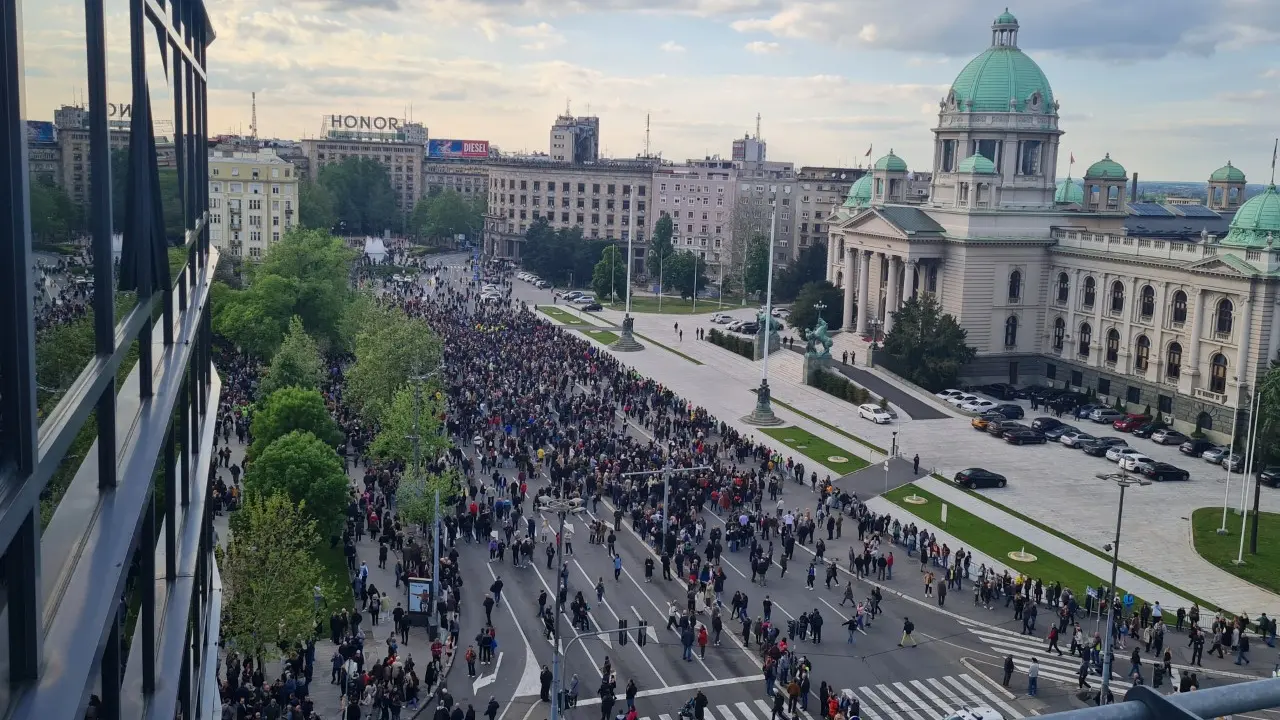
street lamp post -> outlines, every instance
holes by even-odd
[[[671,483],[675,472],[688,472],[715,469],[710,466],[700,466],[675,468],[669,460],[667,465],[660,470],[623,473],[620,477],[633,477],[659,475],[663,476],[663,507],[662,511],[663,529],[661,541],[664,547],[669,527],[669,495]],[[664,548],[660,547],[660,551]]]
[[[742,418],[744,422],[760,426],[777,425],[782,422],[772,410],[770,399],[771,392],[768,381],[769,357],[773,335],[772,300],[772,288],[774,245],[776,234],[776,222],[777,212],[775,208],[771,216],[771,223],[769,239],[765,305],[761,325],[757,330],[757,342],[761,342],[763,347],[763,357],[761,381],[756,393],[757,401],[753,411]]]
[[[633,332],[634,320],[630,314],[632,280],[631,275],[634,262],[634,255],[632,251],[632,243],[636,230],[635,214],[636,206],[634,187],[629,194],[629,217],[627,235],[626,285],[624,289],[626,298],[625,312],[621,332],[616,341],[609,346],[615,350],[629,352],[643,350],[644,346],[635,340]]]
[[[1239,417],[1239,390],[1240,377],[1234,377],[1237,387],[1234,400],[1231,433],[1231,441],[1229,445],[1226,479],[1224,490],[1224,496],[1222,522],[1216,534],[1223,535],[1228,535],[1227,520],[1232,469],[1230,459],[1234,454],[1236,443],[1236,428]]]
[[[1244,461],[1241,476],[1243,486],[1242,490],[1241,511],[1242,520],[1238,556],[1234,564],[1240,565],[1244,563],[1243,559],[1246,530],[1248,526],[1248,506],[1249,492],[1251,488],[1255,496],[1255,505],[1257,504],[1256,495],[1260,488],[1260,481],[1258,472],[1253,466],[1254,455],[1257,449],[1258,413],[1258,406],[1260,394],[1257,388],[1257,374],[1255,370],[1254,382],[1251,388],[1252,396],[1250,404],[1249,426]],[[1251,473],[1253,477],[1253,481],[1248,480]],[[1255,520],[1257,511],[1255,506]]]
[[[1112,480],[1119,486],[1120,494],[1117,516],[1115,541],[1108,547],[1103,548],[1112,551],[1111,582],[1108,592],[1110,596],[1108,604],[1108,626],[1104,642],[1102,679],[1098,704],[1106,704],[1108,696],[1112,665],[1113,630],[1118,594],[1116,588],[1117,582],[1121,528],[1123,515],[1125,490],[1130,486],[1148,486],[1152,482],[1142,477],[1134,477],[1122,472],[1118,473],[1099,474],[1095,477],[1104,480]]]
[[[554,604],[552,683],[552,697],[551,720],[559,720],[562,678],[561,674],[560,620],[562,613],[560,598],[565,566],[565,557],[563,551],[563,541],[567,515],[585,510],[582,499],[558,499],[545,496],[538,498],[540,508],[557,513],[559,520],[559,529],[556,540],[556,550],[558,557]]]
[[[438,489],[435,494],[432,534],[433,551],[432,558],[432,578],[430,588],[431,610],[428,616],[428,633],[434,640],[437,617],[436,613],[439,579],[439,559],[441,548],[441,542],[439,507],[439,494]],[[442,368],[438,367],[428,373],[412,376],[408,379],[414,382],[414,413],[412,434],[406,437],[412,443],[412,473],[415,479],[420,480],[421,459],[420,442],[421,393],[423,383],[438,374]]]

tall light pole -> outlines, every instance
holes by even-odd
[[[695,260],[693,278],[692,308],[691,313],[696,314],[697,287],[698,271],[698,265],[700,257],[698,252],[694,251],[693,253]]]
[[[636,232],[635,214],[636,206],[635,198],[637,194],[633,185],[628,195],[629,213],[627,236],[626,280],[625,294],[626,298],[626,306],[621,332],[618,339],[609,346],[615,350],[629,352],[643,350],[644,346],[635,340],[633,332],[634,319],[630,315],[631,304],[632,268],[634,261],[634,256],[632,250],[632,242]]]
[[[1250,404],[1249,427],[1246,443],[1245,457],[1241,477],[1243,482],[1241,506],[1241,512],[1242,520],[1238,556],[1235,562],[1238,565],[1243,564],[1243,556],[1246,530],[1248,523],[1248,494],[1251,488],[1256,495],[1259,482],[1257,471],[1253,467],[1253,461],[1257,443],[1256,439],[1258,427],[1258,407],[1259,399],[1257,370],[1251,388],[1252,396]],[[1249,475],[1253,475],[1253,482],[1249,482]]]
[[[1236,442],[1236,432],[1239,415],[1239,386],[1234,399],[1231,435],[1229,446],[1226,479],[1224,490],[1224,498],[1222,518],[1222,523],[1216,534],[1223,535],[1228,534],[1227,521],[1231,475],[1232,474],[1230,456],[1234,453]],[[1238,376],[1235,381],[1239,382]]]
[[[662,542],[664,547],[669,528],[669,495],[671,483],[675,472],[690,472],[715,469],[711,466],[675,467],[670,460],[667,465],[660,470],[623,473],[620,477],[634,477],[658,475],[662,475],[664,484],[663,493],[663,508],[662,513],[663,523]]]
[[[554,618],[553,636],[552,697],[551,720],[557,720],[561,717],[560,708],[562,679],[561,675],[560,620],[562,613],[562,607],[560,603],[561,589],[563,585],[565,558],[563,551],[563,540],[568,514],[584,511],[583,502],[580,498],[571,499],[555,498],[543,496],[537,499],[539,508],[557,513],[559,520],[559,529],[556,540],[556,550],[558,557],[558,563],[553,610]]]
[[[771,391],[768,380],[770,346],[773,337],[772,296],[773,262],[777,223],[777,211],[776,207],[771,211],[767,266],[766,293],[764,312],[760,325],[757,329],[757,341],[763,344],[763,356],[761,382],[756,392],[757,401],[753,410],[741,419],[749,424],[761,426],[777,425],[782,422],[773,411],[771,405]]]
[[[1117,582],[1121,527],[1123,515],[1125,490],[1133,485],[1143,486],[1150,485],[1151,481],[1138,477],[1134,477],[1122,472],[1120,473],[1098,474],[1096,478],[1114,481],[1121,490],[1117,515],[1115,540],[1108,549],[1112,550],[1111,584],[1108,590],[1110,596],[1108,604],[1108,626],[1104,642],[1103,657],[1103,669],[1099,700],[1099,704],[1105,704],[1108,696],[1112,664],[1111,659],[1113,642],[1116,600],[1118,596],[1116,586]]]
[[[414,414],[412,435],[406,436],[412,443],[412,475],[417,483],[421,481],[420,421],[421,409],[421,393],[423,383],[438,374],[442,368],[438,367],[430,372],[409,377],[414,384]],[[435,633],[437,600],[438,596],[440,541],[439,492],[437,488],[435,495],[432,529],[433,554],[432,561],[433,573],[430,587],[431,601],[431,610],[428,616],[428,632],[434,639]]]

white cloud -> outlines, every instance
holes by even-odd
[[[859,40],[869,44],[874,44],[879,36],[878,27],[874,24],[865,24],[858,33]]]
[[[492,43],[504,38],[513,38],[520,42],[520,47],[527,50],[539,51],[563,44],[566,39],[554,27],[545,22],[528,25],[515,25],[486,18],[482,18],[475,23],[484,36]]]
[[[1261,73],[1261,77],[1265,79],[1271,79],[1280,78],[1280,68],[1271,68]]]
[[[1227,92],[1220,93],[1216,96],[1218,100],[1225,102],[1246,103],[1258,103],[1267,101],[1275,97],[1275,92],[1270,90],[1260,89],[1255,89],[1247,91]]]
[[[669,40],[661,44],[659,50],[669,53],[682,53],[686,51],[686,48],[673,40]]]
[[[756,54],[770,54],[778,52],[781,48],[780,44],[776,42],[757,41],[753,41],[745,44],[745,49],[749,52]]]

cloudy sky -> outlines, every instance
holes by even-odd
[[[912,165],[928,163],[939,101],[964,63],[990,45],[989,23],[1007,4],[982,0],[569,0],[206,0],[219,37],[211,49],[211,132],[248,130],[251,91],[257,91],[260,136],[294,138],[317,135],[327,113],[407,116],[426,124],[432,137],[486,139],[506,150],[547,151],[549,123],[568,105],[574,113],[600,115],[604,150],[617,157],[642,151],[646,113],[652,116],[652,148],[670,159],[729,153],[732,140],[753,129],[759,112],[771,159],[807,164],[856,164],[872,144],[877,155],[892,148]],[[1276,0],[1077,0],[1065,3],[1025,2],[1009,7],[1022,23],[1019,43],[1044,69],[1062,106],[1063,147],[1079,159],[1075,174],[1107,152],[1147,180],[1198,180],[1229,159],[1255,182],[1267,181],[1273,138],[1280,130],[1280,3]],[[81,0],[25,0],[29,117],[51,119],[53,108],[83,92],[83,12]],[[123,70],[125,0],[108,0],[113,79]],[[157,70],[152,75],[154,97],[166,93]]]

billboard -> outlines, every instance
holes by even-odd
[[[489,141],[446,139],[430,139],[428,143],[428,157],[433,158],[487,158],[489,154]]]
[[[408,612],[429,614],[431,610],[431,579],[417,578],[408,578],[407,586],[408,598]]]
[[[54,123],[47,121],[33,121],[27,120],[27,137],[28,143],[52,143],[56,140]]]

